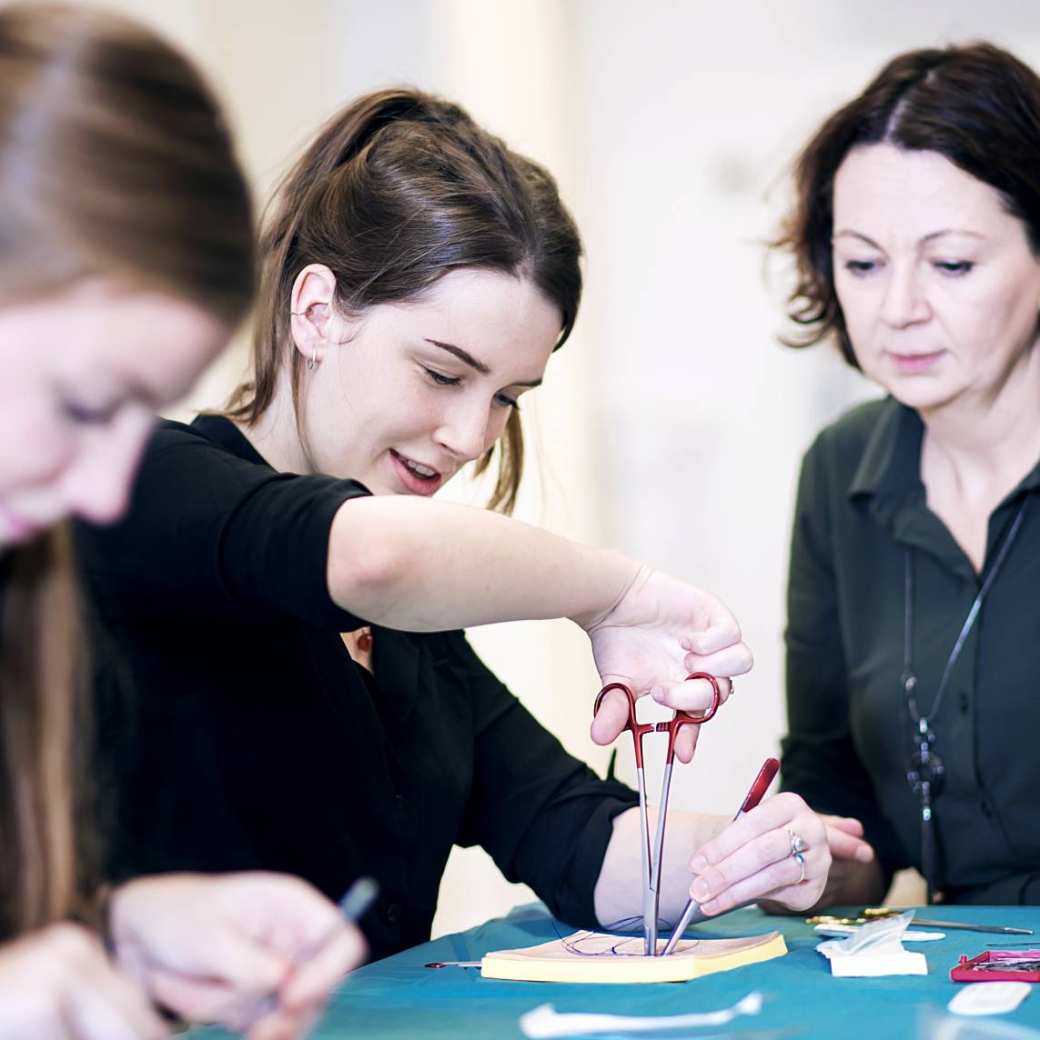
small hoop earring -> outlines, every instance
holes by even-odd
[[[316,347],[311,355],[307,359],[306,365],[308,370],[313,371],[318,365]]]

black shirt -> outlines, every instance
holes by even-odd
[[[100,692],[123,672],[135,691],[132,729],[123,717],[110,717],[106,729],[119,742],[123,792],[114,868],[118,876],[160,869],[275,869],[302,875],[335,899],[362,873],[381,882],[380,905],[363,922],[375,957],[428,939],[443,867],[452,845],[483,845],[509,880],[527,882],[558,916],[576,925],[593,925],[593,892],[615,815],[635,803],[630,789],[598,778],[564,749],[479,661],[461,632],[416,635],[376,628],[373,648],[375,677],[367,683],[339,636],[364,624],[331,602],[326,579],[329,528],[339,507],[367,491],[354,481],[276,473],[231,422],[211,415],[188,425],[164,422],[149,445],[127,518],[113,528],[78,527],[77,542],[95,615],[117,660],[101,671]]]
[[[0,546],[0,638],[2,635],[4,620],[4,607],[6,595],[6,588],[9,578],[11,560],[13,553],[11,549],[5,549]],[[2,650],[2,643],[0,643],[0,650]]]
[[[804,459],[796,504],[788,593],[787,694],[790,732],[783,746],[783,783],[819,810],[860,817],[886,871],[920,864],[920,802],[906,781],[912,732],[903,686],[905,553],[910,550],[915,580],[912,658],[921,712],[931,713],[944,666],[971,605],[1023,500],[1027,502],[1022,526],[968,636],[932,725],[947,774],[934,808],[940,855],[938,887],[948,900],[985,903],[1040,902],[1040,760],[1034,743],[1040,728],[1040,464],[991,513],[983,574],[978,574],[945,525],[928,507],[919,468],[924,427],[917,413],[889,399],[860,406],[822,432]]]

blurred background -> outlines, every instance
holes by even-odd
[[[320,123],[347,99],[377,87],[403,82],[446,95],[554,173],[585,237],[587,292],[574,337],[550,363],[545,387],[524,400],[532,460],[517,515],[567,535],[618,548],[718,593],[737,614],[757,662],[732,702],[705,730],[694,763],[677,769],[671,805],[732,815],[763,758],[776,752],[784,727],[782,672],[783,607],[789,519],[800,456],[820,426],[874,391],[824,347],[798,353],[777,345],[787,282],[782,264],[766,265],[765,241],[774,234],[789,197],[789,161],[823,116],[861,88],[886,59],[905,49],[987,37],[1040,66],[1040,21],[1034,0],[873,0],[796,0],[726,4],[699,0],[293,0],[109,0],[177,38],[208,72],[229,111],[260,202]],[[597,682],[583,634],[567,622],[491,626],[470,634],[481,655],[569,749],[603,773],[610,751],[592,746],[587,729]],[[470,926],[532,897],[528,889],[505,881],[481,849],[456,850],[444,881],[434,934]],[[245,335],[177,413],[219,404],[243,371]],[[632,780],[631,741],[620,741],[618,774]],[[447,488],[452,497],[479,502],[482,488]],[[660,754],[647,762],[650,791],[658,789]]]

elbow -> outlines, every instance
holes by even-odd
[[[341,608],[367,621],[379,622],[381,610],[395,599],[408,569],[407,555],[404,545],[387,537],[385,527],[361,515],[366,511],[356,507],[365,503],[348,501],[337,513],[330,530],[327,565],[327,578],[330,597]]]

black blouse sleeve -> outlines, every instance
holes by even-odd
[[[618,782],[600,780],[586,765],[565,752],[559,741],[538,722],[479,659],[461,633],[452,642],[453,651],[468,677],[474,713],[474,767],[472,791],[458,844],[484,846],[508,880],[528,883],[556,917],[578,927],[597,927],[593,895],[616,815],[637,803],[635,792]]]
[[[364,623],[336,606],[327,589],[327,557],[331,523],[343,501],[369,494],[363,486],[351,480],[278,473],[266,465],[238,457],[190,428],[177,423],[163,423],[151,440],[138,477],[127,516],[116,526],[101,528],[77,524],[77,546],[87,578],[96,573],[105,580],[95,583],[97,607],[108,618],[126,616],[145,621],[189,613],[201,622],[248,616],[291,615],[313,624],[347,630]]]
[[[854,817],[863,823],[868,841],[874,845],[886,875],[906,864],[893,862],[898,844],[889,824],[885,821],[870,777],[856,749],[850,730],[848,684],[835,579],[831,492],[825,435],[821,435],[803,460],[795,508],[787,600],[788,622],[786,632],[786,688],[788,733],[782,742],[782,789],[797,792],[818,812]]]

